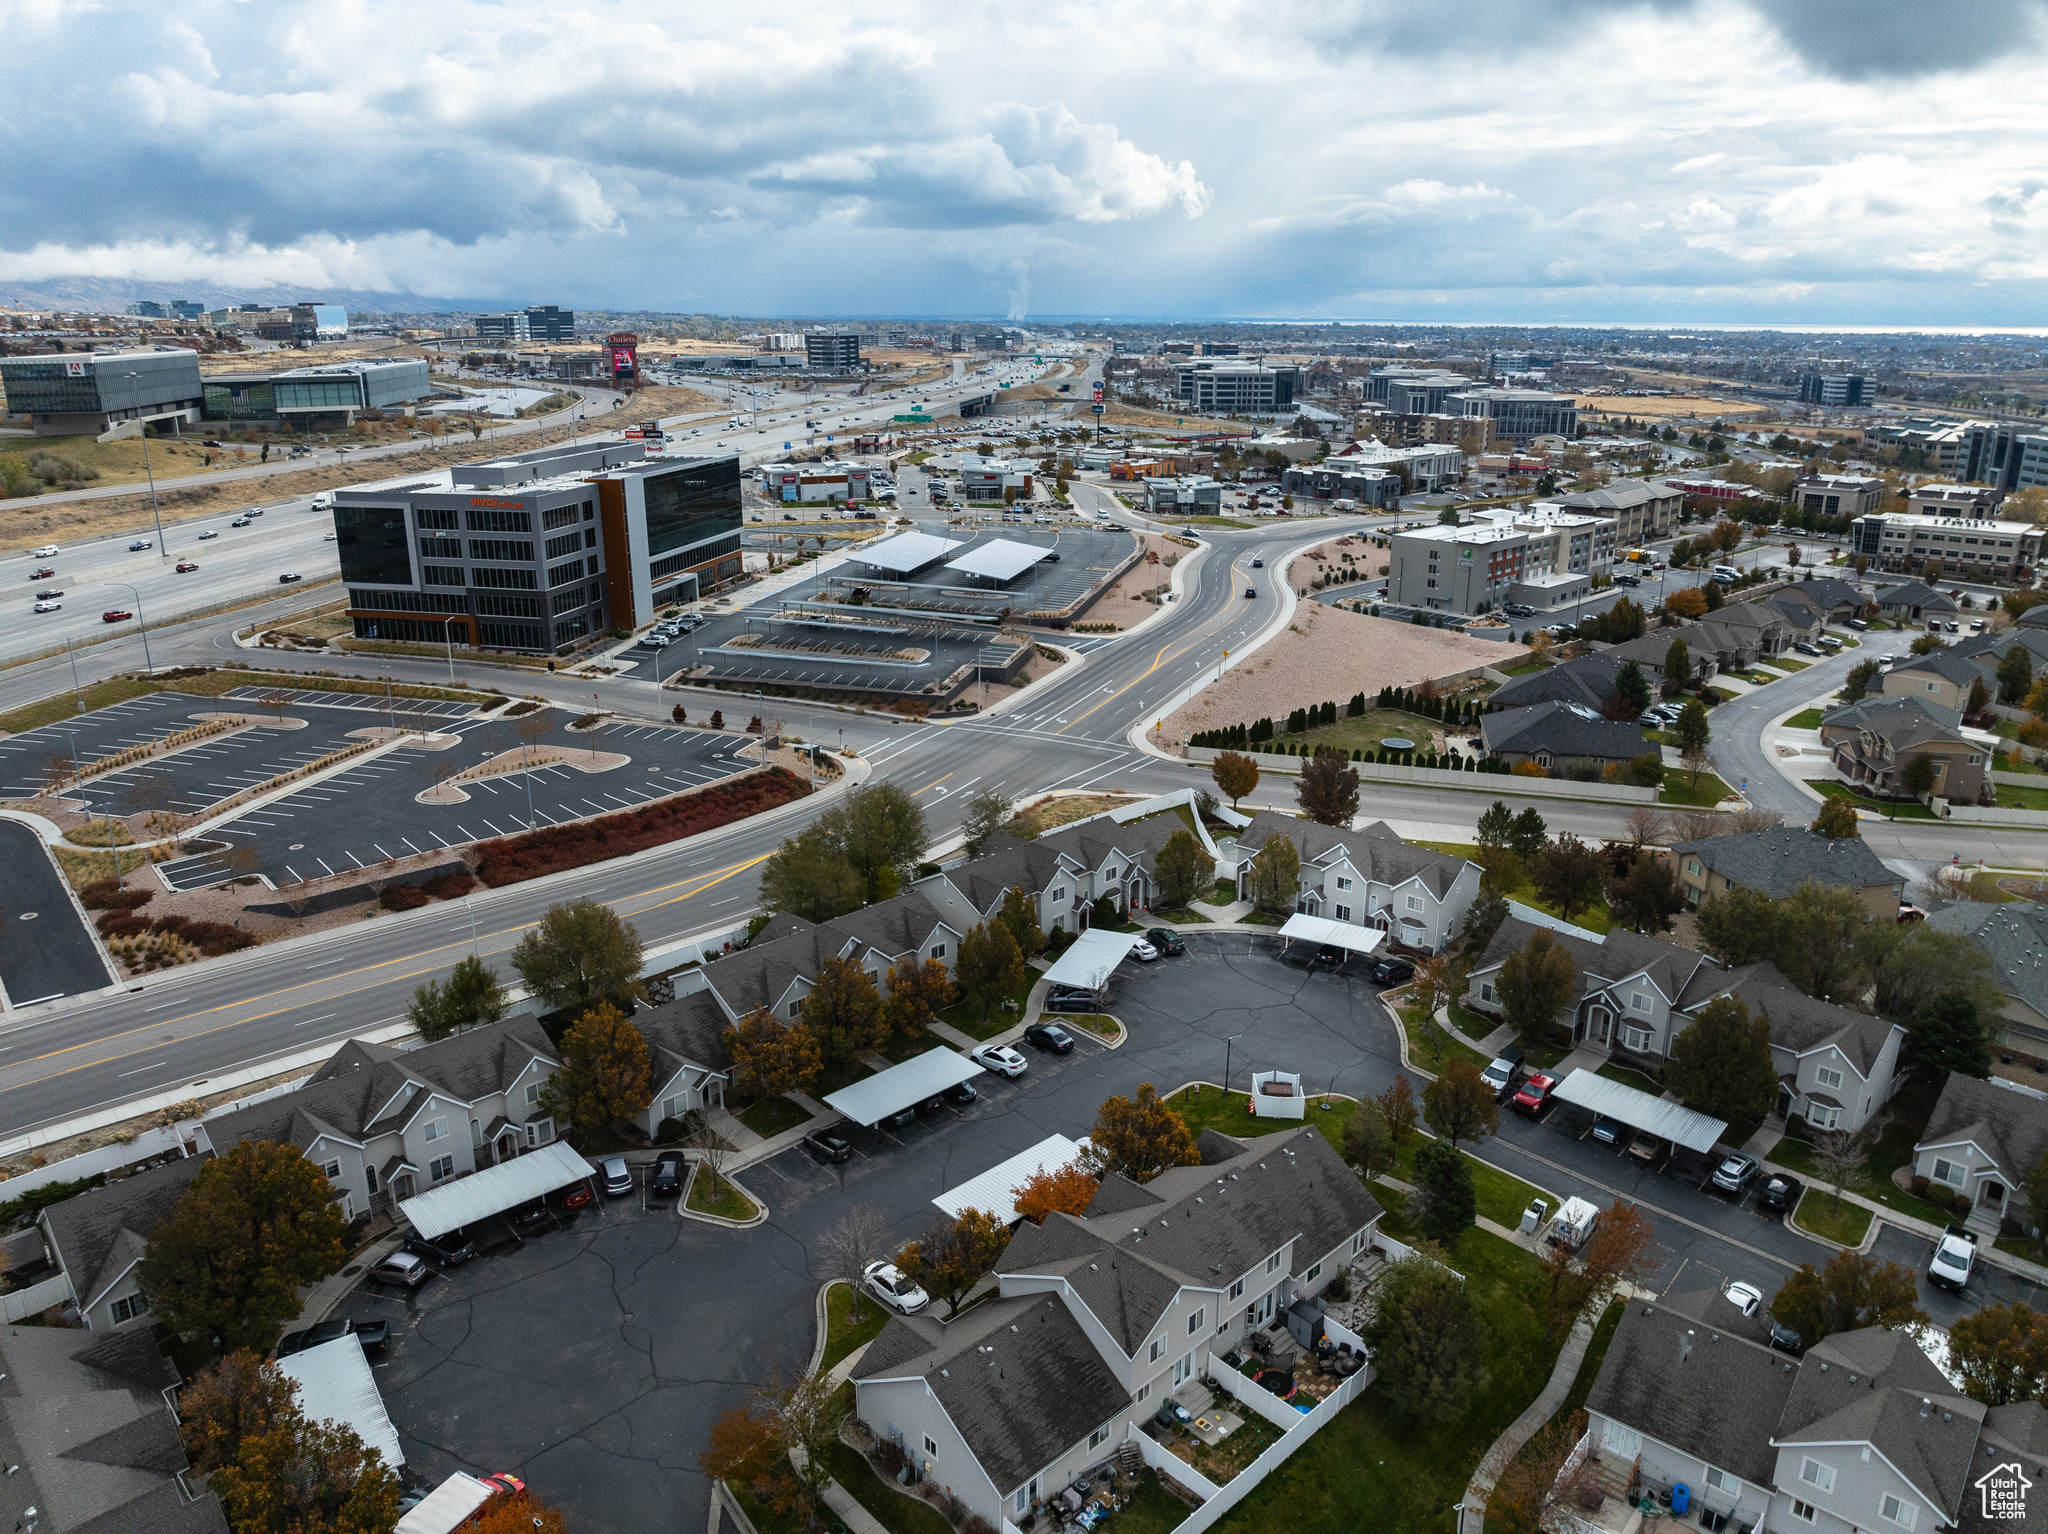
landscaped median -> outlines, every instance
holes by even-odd
[[[693,1165],[691,1178],[680,1212],[728,1225],[749,1225],[766,1218],[765,1211],[728,1176],[715,1174],[702,1162]]]

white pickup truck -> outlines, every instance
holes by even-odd
[[[1976,1236],[1959,1226],[1950,1226],[1936,1244],[1927,1274],[1928,1281],[1936,1286],[1959,1293],[1964,1289],[1970,1277],[1977,1254]]]

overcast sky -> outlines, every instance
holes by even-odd
[[[1217,316],[1432,320],[2048,325],[2048,65],[2042,0],[1350,0],[1116,0],[1112,3],[735,5],[441,0],[182,0],[176,5],[0,0],[8,105],[0,114],[0,279],[129,278],[751,314]]]

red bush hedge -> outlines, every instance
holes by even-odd
[[[197,947],[204,956],[218,956],[254,945],[257,940],[251,933],[225,923],[195,919],[175,914],[158,918],[152,924],[155,931],[173,935]]]
[[[116,909],[107,911],[99,919],[96,925],[102,936],[109,938],[136,937],[149,931],[151,924],[148,918],[136,915],[129,911]]]
[[[124,887],[112,878],[104,878],[88,884],[79,891],[80,904],[88,909],[128,911],[147,904],[153,899],[153,891],[146,888]]]
[[[379,903],[384,909],[396,912],[420,908],[430,903],[431,896],[422,888],[406,884],[391,884],[380,893]]]
[[[475,887],[476,879],[465,870],[440,875],[425,881],[419,887],[433,898],[442,900],[457,899],[467,894]]]
[[[714,785],[637,810],[549,828],[479,844],[477,876],[486,886],[498,887],[633,853],[707,831],[807,796],[811,786],[785,769],[777,767],[742,778]]]

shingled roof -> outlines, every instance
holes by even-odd
[[[1824,714],[1821,729],[1849,728],[1869,730],[1892,743],[1897,749],[1936,739],[1961,739],[1961,712],[1913,694],[1891,696],[1879,694]]]
[[[1527,755],[1543,752],[1555,759],[1627,760],[1655,751],[1637,724],[1605,720],[1586,707],[1558,701],[1486,714],[1481,721],[1481,736],[1489,753],[1512,752]]]
[[[1996,1079],[1986,1080],[1971,1077],[1952,1071],[1915,1149],[1970,1142],[1994,1159],[2008,1187],[2021,1187],[2048,1147],[2048,1098]]]
[[[1648,977],[1674,1005],[1684,1010],[1725,990],[1731,974],[1702,954],[1659,939],[1616,927],[1598,941],[1552,930],[1552,937],[1570,953],[1578,971],[1578,985],[1571,1002],[1575,1004],[1593,991],[1640,973]],[[1540,927],[1510,915],[1498,929],[1472,972],[1477,975],[1499,967],[1511,953],[1521,950]]]
[[[1493,693],[1489,701],[1501,709],[1555,701],[1581,704],[1599,710],[1616,694],[1616,678],[1628,658],[1611,650],[1598,652],[1524,675],[1511,677]]]
[[[59,1266],[68,1275],[81,1308],[88,1308],[131,1267],[141,1259],[149,1232],[170,1213],[208,1158],[192,1156],[94,1189],[89,1189],[47,1207],[42,1214],[42,1224]]]
[[[1672,854],[1692,857],[1731,883],[1776,898],[1783,898],[1810,878],[1830,887],[1859,889],[1875,885],[1895,885],[1901,881],[1858,836],[1833,839],[1803,829],[1781,826],[1749,833],[1674,843]]]
[[[892,1317],[852,1371],[856,1381],[922,1376],[986,1474],[1004,1496],[1095,1430],[1129,1408],[1130,1396],[1067,1306],[1053,1294],[1029,1294],[987,1300],[944,1327],[930,1314]]]
[[[2027,900],[1996,905],[1957,900],[1940,905],[1928,918],[1928,925],[1940,930],[1967,936],[1990,955],[1994,970],[1992,979],[2001,991],[2048,1015],[2048,908]]]
[[[1769,1024],[1772,1043],[1799,1055],[1833,1044],[1866,1081],[1870,1079],[1880,1055],[1898,1025],[1801,992],[1769,962],[1752,965],[1728,977],[1727,991],[1742,1000],[1754,1015],[1763,1016]]]

